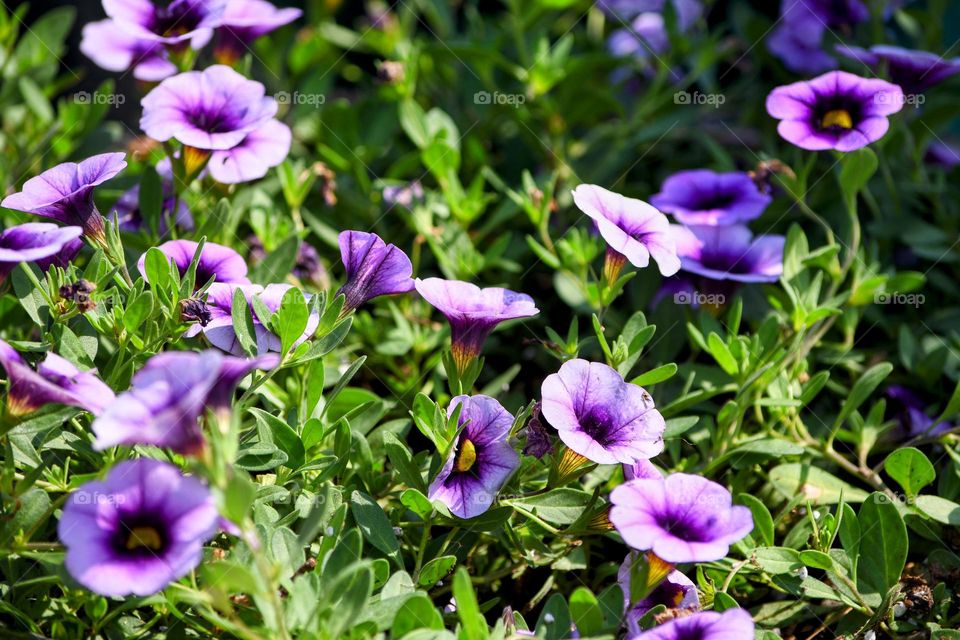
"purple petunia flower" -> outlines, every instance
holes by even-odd
[[[573,192],[574,201],[578,208],[594,221],[597,229],[608,245],[607,270],[609,279],[614,279],[624,261],[628,260],[637,268],[647,267],[652,256],[664,276],[674,275],[679,269],[680,264],[669,228],[669,222],[663,214],[652,206],[640,200],[628,198],[595,185],[580,185]]]
[[[195,282],[196,288],[200,288],[212,279],[219,283],[249,284],[247,264],[241,255],[229,247],[209,242],[205,242],[197,264]],[[187,240],[172,240],[157,247],[177,268],[181,276],[185,275],[196,253],[199,243]],[[138,269],[146,281],[147,277],[145,269],[146,252],[138,259]]]
[[[733,608],[720,613],[714,611],[700,612],[689,616],[678,618],[639,634],[629,636],[629,640],[750,640],[754,638],[755,626],[750,614],[743,609]]]
[[[899,424],[899,435],[902,439],[929,436],[937,436],[953,429],[955,425],[947,422],[934,423],[934,419],[928,415],[928,405],[913,391],[900,385],[892,385],[886,389],[886,396],[890,398]]]
[[[717,281],[727,280],[744,283],[773,282],[778,280],[783,270],[784,235],[765,235],[754,238],[750,230],[745,225],[734,225],[722,227],[700,226],[685,227],[674,224],[671,228],[684,271]]]
[[[720,173],[705,169],[676,172],[665,180],[659,193],[651,197],[650,203],[662,212],[671,214],[680,222],[690,225],[725,225],[752,220],[760,216],[772,200],[772,196],[762,193],[750,176],[741,172]]]
[[[641,14],[646,13],[661,13],[665,11],[668,0],[597,0],[596,5],[609,15],[624,20],[631,20]],[[698,0],[669,0],[677,19],[677,26],[680,31],[687,31],[701,16],[703,12],[702,3]]]
[[[210,344],[228,353],[243,357],[245,353],[236,335],[232,317],[234,290],[241,290],[248,302],[255,296],[272,312],[276,312],[280,307],[284,294],[294,287],[284,284],[272,284],[267,286],[219,283],[215,283],[208,288],[205,309],[209,314],[209,320],[205,324],[195,323],[184,333],[184,337],[193,337],[202,333]],[[257,354],[262,355],[272,351],[279,352],[282,347],[280,338],[261,323],[256,313],[252,313],[253,319],[254,335],[257,345]],[[313,335],[319,325],[319,317],[316,311],[311,311],[304,334],[291,346],[294,348]]]
[[[780,16],[773,32],[767,42],[768,49],[792,71],[800,73],[821,73],[837,66],[837,60],[822,49],[823,41],[828,31],[842,30],[869,19],[869,9],[859,0],[782,0]]]
[[[80,408],[98,416],[115,398],[114,392],[96,376],[95,371],[82,372],[70,362],[56,354],[49,353],[35,370],[26,363],[20,354],[4,341],[0,340],[0,363],[6,372],[7,382],[7,411],[14,416],[22,416],[37,410],[48,404],[61,404]]]
[[[119,445],[150,445],[167,448],[182,454],[195,454],[204,447],[204,436],[198,421],[207,407],[219,414],[228,414],[234,390],[240,381],[255,369],[269,370],[279,365],[279,358],[273,354],[251,359],[232,358],[212,350],[203,352],[168,352],[153,356],[133,378],[131,388],[120,395],[92,424],[96,436],[95,449],[102,450]]]
[[[775,88],[767,97],[766,108],[771,116],[780,120],[778,131],[781,137],[799,147],[808,150],[821,150],[832,149],[847,152],[864,147],[882,138],[889,128],[888,116],[901,110],[905,101],[903,91],[897,86],[882,80],[864,78],[841,71],[833,71],[809,81],[803,81]]]
[[[619,57],[633,57],[641,61],[647,60],[651,55],[658,56],[666,52],[670,45],[669,39],[664,18],[660,13],[652,12],[646,12],[640,14],[633,19],[628,28],[619,29],[610,34],[607,44],[607,49],[613,55]]]
[[[626,382],[617,371],[602,363],[591,363],[579,358],[564,363],[558,372],[547,377],[542,384],[542,415],[558,431],[560,439],[574,452],[594,462],[602,464],[624,463],[628,464],[651,458],[663,451],[664,418],[656,409],[652,398],[643,388]]]
[[[658,479],[633,479],[615,488],[610,495],[611,507],[610,520],[628,545],[636,550],[649,551],[668,563],[705,562],[718,560],[726,556],[732,543],[739,541],[753,529],[752,514],[747,507],[733,506],[730,493],[722,486],[697,475],[679,473]]]
[[[219,517],[214,497],[203,483],[195,478],[183,476],[178,468],[170,464],[146,458],[122,461],[112,468],[104,481],[87,483],[72,493],[65,505],[58,526],[58,536],[66,548],[65,565],[71,576],[87,589],[104,596],[149,595],[159,592],[172,582],[186,575],[201,563],[204,543],[215,535],[218,529]]]
[[[170,158],[165,158],[156,164],[156,170],[161,180],[162,208],[157,231],[162,237],[168,233],[168,222],[172,222],[174,226],[188,231],[194,229],[194,222],[186,202],[181,199],[176,205],[177,209],[175,217],[173,213],[176,200],[174,190],[174,178]],[[137,184],[122,194],[114,205],[113,217],[117,222],[122,231],[131,232],[138,232],[145,229],[144,222],[140,209],[140,185]]]
[[[298,19],[302,14],[301,9],[289,8],[279,9],[265,0],[229,0],[217,30],[218,38],[215,54],[218,61],[229,64],[240,58],[252,42],[264,35]]]
[[[451,328],[451,347],[454,359],[462,371],[481,351],[484,342],[498,324],[504,321],[534,316],[539,313],[532,298],[527,295],[500,288],[480,288],[473,284],[461,281],[430,278],[422,280],[418,278],[415,282],[415,287],[420,295],[447,318]]]
[[[179,68],[169,59],[164,42],[147,38],[125,29],[116,21],[109,19],[88,23],[83,27],[80,51],[103,69],[115,72],[123,72],[132,68],[134,78],[146,82],[157,82],[176,74]]]
[[[228,0],[172,0],[168,2],[158,2],[154,0],[103,0],[103,6],[107,16],[126,32],[146,42],[158,43],[170,46],[174,46],[189,42],[192,48],[199,49],[205,46],[213,36],[213,30],[221,24],[226,6]]]
[[[629,636],[640,632],[639,620],[649,611],[659,605],[665,605],[668,609],[697,610],[701,607],[696,585],[681,572],[675,570],[669,573],[664,580],[644,597],[635,603],[631,603],[632,593],[633,568],[641,556],[635,551],[630,551],[618,570],[618,583],[624,595],[625,620]]]
[[[256,180],[265,176],[270,169],[281,164],[289,153],[292,142],[292,133],[288,126],[272,118],[258,128],[247,134],[239,144],[229,149],[213,151],[207,169],[214,180],[224,184],[236,184]]]
[[[338,239],[343,263],[347,276],[347,282],[338,290],[337,295],[344,294],[345,299],[343,314],[353,310],[370,300],[379,296],[400,294],[412,291],[415,286],[412,277],[412,263],[405,253],[393,244],[387,244],[376,234],[357,231],[345,231],[340,234]]]
[[[960,58],[948,59],[930,52],[910,50],[895,46],[879,45],[866,49],[844,45],[838,45],[837,50],[840,54],[863,64],[875,71],[885,67],[891,82],[900,86],[904,93],[911,95],[919,94],[955,75],[960,73]]]
[[[115,176],[127,166],[122,153],[108,153],[91,157],[79,163],[62,163],[25,182],[22,191],[6,197],[0,206],[52,219],[67,225],[80,226],[86,237],[101,243],[105,241],[103,219],[93,202],[93,191],[95,187]]]
[[[647,459],[640,459],[631,464],[623,464],[624,479],[629,480],[637,478],[643,479],[654,478],[654,479],[664,477],[657,468]]]
[[[949,171],[960,165],[960,146],[953,145],[938,140],[931,143],[926,150],[924,157],[924,162],[935,167]]]
[[[431,500],[438,500],[447,506],[454,515],[464,519],[476,517],[489,509],[497,493],[520,464],[519,455],[507,441],[514,418],[493,398],[486,396],[460,396],[453,398],[448,409],[448,415],[452,415],[457,406],[462,406],[457,424],[463,428],[451,450],[443,467],[429,487],[428,496]]]
[[[25,262],[38,262],[44,259],[52,261],[65,250],[72,250],[83,232],[79,226],[63,227],[50,223],[27,223],[0,231],[0,283],[6,278],[16,265]]]

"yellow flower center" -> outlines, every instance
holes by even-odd
[[[835,109],[827,112],[823,117],[821,123],[823,128],[838,127],[845,129],[853,129],[853,122],[852,117],[848,111],[844,109]]]
[[[156,551],[161,549],[163,545],[162,539],[158,531],[152,527],[146,526],[139,526],[132,529],[126,543],[126,549],[131,550],[142,548],[147,548]]]
[[[467,472],[474,466],[477,456],[475,445],[468,439],[464,438],[460,444],[460,449],[456,458],[455,467],[458,472]]]

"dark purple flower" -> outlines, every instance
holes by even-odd
[[[494,399],[487,396],[461,396],[453,398],[448,409],[448,415],[452,415],[457,406],[463,405],[457,423],[463,428],[451,449],[443,467],[429,487],[428,496],[431,500],[438,500],[447,506],[454,515],[464,519],[472,518],[488,510],[496,495],[510,476],[519,467],[520,457],[507,440],[514,418]]]
[[[119,445],[150,445],[167,448],[182,454],[195,454],[203,448],[204,436],[198,420],[208,408],[219,414],[229,413],[234,390],[243,377],[256,369],[270,370],[279,364],[279,358],[272,354],[250,359],[234,358],[212,350],[201,352],[168,352],[153,356],[133,378],[130,389],[120,395],[91,425],[96,436],[95,449],[102,450]]]
[[[219,283],[249,284],[247,264],[241,255],[229,247],[209,242],[205,242],[197,265],[195,282],[196,288],[200,288],[212,279]],[[177,268],[181,276],[185,275],[196,253],[199,243],[187,240],[172,240],[157,247]],[[145,270],[146,252],[138,259],[138,269],[146,281],[147,276]]]
[[[696,585],[680,571],[672,571],[644,597],[631,603],[633,590],[631,585],[635,578],[634,568],[639,562],[643,562],[641,554],[631,551],[625,558],[618,571],[618,582],[624,595],[625,620],[629,636],[640,632],[639,622],[646,613],[658,605],[665,605],[668,609],[697,610],[701,607]]]
[[[947,422],[934,423],[934,419],[928,415],[928,404],[923,401],[918,394],[907,388],[900,385],[892,385],[886,389],[886,396],[891,399],[893,407],[899,423],[900,435],[903,439],[930,436],[937,436],[953,429],[954,425]]]
[[[108,153],[91,157],[79,163],[62,163],[25,182],[22,191],[6,197],[0,206],[52,219],[67,225],[80,226],[86,237],[101,243],[105,241],[103,220],[93,201],[93,192],[95,187],[115,176],[127,166],[124,153]]]
[[[454,359],[462,371],[481,352],[484,342],[498,324],[508,320],[534,316],[539,313],[532,298],[527,295],[500,288],[480,288],[473,284],[461,281],[430,278],[422,280],[415,279],[415,288],[423,298],[446,317],[451,327],[451,347]]]
[[[0,363],[6,372],[7,382],[7,411],[14,416],[26,415],[48,404],[61,404],[80,408],[98,416],[115,398],[114,392],[96,376],[95,371],[82,372],[71,363],[58,355],[49,352],[35,370],[26,363],[20,354],[4,341],[0,340]]]
[[[755,238],[745,225],[734,225],[721,227],[703,226],[685,227],[673,224],[672,229],[683,270],[711,280],[721,281],[726,280],[745,283],[774,282],[778,280],[783,270],[783,253],[786,238],[779,235],[766,235]]]
[[[25,262],[39,262],[45,259],[52,261],[65,250],[71,250],[84,231],[79,227],[63,227],[50,223],[27,223],[0,231],[0,283],[6,278],[16,265]]]
[[[651,197],[650,203],[662,212],[671,214],[680,222],[690,225],[725,225],[752,220],[760,216],[772,200],[772,196],[762,193],[750,176],[742,172],[719,173],[709,169],[676,172],[665,180],[659,193]]]
[[[200,480],[182,475],[178,468],[170,464],[145,458],[122,461],[112,468],[104,481],[89,482],[73,492],[64,506],[58,526],[58,536],[66,548],[65,567],[72,577],[87,589],[105,596],[150,595],[160,591],[198,566],[202,559],[204,543],[215,535],[218,529],[219,516],[214,497]]]
[[[800,73],[821,73],[837,66],[837,60],[823,50],[823,41],[828,31],[842,30],[869,19],[869,9],[859,0],[782,0],[780,17],[773,32],[767,42],[768,49],[783,62],[788,69]]]
[[[653,12],[640,13],[633,19],[628,28],[619,29],[611,33],[607,43],[607,47],[611,54],[618,57],[633,57],[643,61],[652,56],[658,56],[664,54],[669,48],[669,39],[664,19],[661,14]]]
[[[597,0],[596,5],[609,15],[613,16],[622,20],[631,20],[641,14],[648,13],[661,13],[665,11],[668,0]],[[670,0],[677,19],[677,27],[681,32],[686,31],[701,17],[703,10],[702,3],[698,0]]]
[[[244,351],[236,335],[232,319],[233,297],[236,290],[241,290],[249,303],[254,296],[258,297],[271,312],[276,312],[280,307],[283,297],[293,286],[284,284],[272,284],[267,286],[219,283],[215,283],[207,290],[206,308],[209,312],[209,320],[204,326],[200,323],[194,324],[184,333],[184,337],[193,337],[202,333],[209,343],[225,352],[238,356],[245,356]],[[258,355],[282,351],[281,339],[262,324],[255,312],[252,312],[254,331]],[[313,335],[319,325],[319,315],[314,311],[309,316],[307,326],[303,334],[292,346],[294,348]]]
[[[669,221],[663,214],[652,206],[640,200],[628,198],[595,185],[580,185],[573,192],[574,200],[578,208],[593,220],[600,234],[608,245],[607,270],[608,279],[615,279],[625,259],[638,268],[647,267],[651,256],[656,261],[661,273],[665,276],[673,275],[679,270],[680,264],[669,228]]]
[[[931,143],[927,149],[924,158],[924,162],[928,164],[948,171],[960,165],[960,147],[937,140]]]
[[[173,211],[176,200],[174,190],[174,178],[170,159],[166,158],[156,164],[156,170],[161,180],[162,208],[157,231],[162,237],[168,233],[168,221],[173,223],[175,227],[188,231],[194,229],[194,223],[186,202],[182,199],[176,204],[177,210],[174,218]],[[118,223],[121,230],[128,232],[138,232],[144,229],[144,222],[140,209],[140,185],[138,184],[123,193],[114,205],[113,217]]]
[[[633,479],[615,488],[610,495],[611,507],[610,520],[629,547],[643,551],[650,550],[655,556],[669,563],[704,562],[719,560],[727,555],[730,544],[739,541],[753,529],[753,519],[750,510],[743,506],[733,506],[730,493],[722,486],[697,475],[679,473],[658,479]]]
[[[553,443],[549,431],[543,423],[541,419],[541,402],[535,404],[525,429],[526,441],[523,449],[523,453],[540,459],[553,451]]]
[[[288,126],[272,118],[246,135],[240,143],[230,149],[213,151],[207,168],[211,177],[222,184],[236,184],[256,180],[265,176],[270,169],[282,163],[289,153],[292,141],[292,133]]]
[[[832,149],[847,152],[864,147],[882,138],[889,128],[888,116],[901,110],[905,100],[902,89],[883,80],[863,78],[843,71],[833,71],[809,81],[803,81],[775,88],[767,98],[766,107],[769,114],[780,121],[778,128],[780,136],[798,147],[809,150],[823,150]]]
[[[664,418],[656,409],[652,398],[643,388],[625,381],[617,371],[604,364],[575,359],[564,363],[558,372],[547,377],[542,384],[542,412],[545,419],[558,431],[560,439],[573,451],[587,459],[600,464],[631,463],[653,457],[663,451]]]
[[[256,39],[298,19],[302,14],[301,9],[287,8],[279,9],[265,0],[230,0],[221,19],[215,55],[218,61],[229,64],[239,59]]]
[[[108,71],[123,72],[132,68],[134,78],[146,82],[157,82],[178,73],[178,68],[169,58],[165,44],[158,40],[144,37],[137,32],[126,30],[122,24],[111,19],[88,23],[83,27],[80,51],[100,67]]]
[[[905,94],[910,95],[920,94],[960,72],[960,58],[947,59],[934,53],[904,49],[900,47],[885,45],[875,45],[868,50],[845,45],[838,45],[837,50],[840,54],[863,64],[875,71],[885,68],[891,82],[901,87]]]
[[[713,611],[701,612],[672,620],[647,631],[629,636],[629,640],[751,640],[755,634],[755,625],[749,613],[741,608],[732,608],[721,613]]]
[[[392,295],[410,292],[414,289],[414,282],[412,278],[412,263],[405,253],[393,244],[387,244],[376,234],[357,231],[344,231],[338,237],[343,265],[347,275],[347,280],[337,293],[345,295],[344,313],[354,310],[371,299],[384,295]]]
[[[161,0],[103,0],[103,7],[108,17],[115,21],[117,27],[145,42],[174,46],[189,42],[192,48],[199,49],[205,46],[213,36],[213,30],[221,24],[225,9],[228,0],[172,0],[168,2]]]

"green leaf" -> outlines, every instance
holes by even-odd
[[[726,374],[732,376],[736,375],[739,369],[738,365],[728,347],[717,334],[712,332],[708,335],[707,342],[708,350]]]
[[[548,522],[556,524],[572,524],[580,517],[592,499],[592,494],[570,488],[559,488],[546,493],[512,499],[505,503],[525,510]]]
[[[241,347],[245,353],[252,356],[256,354],[258,349],[252,314],[249,305],[242,289],[238,287],[234,291],[232,305],[232,318],[234,331]]]
[[[855,383],[843,405],[835,423],[835,429],[839,427],[873,392],[886,378],[893,371],[893,364],[883,362],[875,365],[866,371]]]
[[[271,438],[287,456],[286,466],[292,469],[297,469],[305,463],[305,450],[299,435],[292,427],[283,420],[258,408],[254,408],[250,410],[254,415],[259,425],[269,433]]]
[[[753,517],[754,525],[754,529],[753,534],[759,537],[761,543],[766,546],[773,546],[774,538],[774,524],[772,516],[768,508],[764,505],[762,501],[750,494],[740,493],[738,497],[739,502],[750,509]]]
[[[395,615],[391,633],[391,638],[409,638],[407,634],[413,631],[426,629],[443,630],[443,621],[442,617],[428,596],[420,591],[408,596]]]
[[[923,495],[916,498],[915,506],[927,516],[940,523],[952,526],[960,526],[960,505],[952,501],[938,496],[928,495]]]
[[[390,521],[380,505],[369,496],[359,491],[354,491],[351,495],[350,504],[351,512],[366,540],[376,548],[395,560],[399,566],[403,566],[399,556],[399,543]]]
[[[571,594],[569,602],[570,613],[574,623],[580,633],[587,637],[599,634],[603,627],[603,615],[596,597],[586,586],[580,586]]]
[[[300,339],[307,327],[309,318],[309,312],[304,294],[299,289],[291,288],[284,294],[279,308],[275,314],[271,325],[281,339],[282,353],[286,354],[295,342]]]
[[[171,286],[170,279],[170,261],[157,247],[152,247],[147,250],[144,264],[145,266],[146,279],[150,284],[151,288],[157,291],[168,291]]]
[[[784,547],[766,547],[764,548],[757,548],[753,553],[752,557],[756,564],[764,571],[772,575],[791,573],[802,567],[803,565],[800,554],[797,550]]]
[[[461,621],[462,627],[461,637],[465,640],[486,640],[488,636],[488,628],[485,620],[480,610],[476,595],[468,572],[465,567],[460,567],[454,577],[452,591],[457,604],[457,613]]]
[[[834,567],[833,559],[828,554],[815,550],[805,550],[800,552],[800,560],[807,566],[813,568],[825,570],[832,570]]]
[[[126,307],[123,319],[124,326],[128,332],[137,333],[142,329],[145,322],[152,314],[154,303],[154,295],[149,291],[144,291],[131,303]]]
[[[668,363],[638,376],[630,382],[640,386],[651,386],[667,380],[673,377],[678,372],[678,366],[674,363]]]
[[[284,240],[281,244],[252,270],[251,279],[264,285],[284,281],[293,269],[296,263],[301,241],[297,235],[293,234]]]
[[[906,527],[897,507],[885,493],[874,492],[863,504],[858,515],[858,520],[861,530],[859,545],[862,552],[859,558],[857,570],[857,587],[861,594],[870,597],[871,604],[878,604],[890,589],[899,583],[906,560],[909,540]]]
[[[440,581],[447,576],[457,563],[457,556],[448,555],[432,559],[424,565],[419,574],[418,583],[422,586],[428,588],[432,588]]]
[[[200,568],[202,579],[206,586],[221,590],[229,594],[237,594],[241,593],[256,594],[261,591],[257,577],[245,566],[237,562],[232,561],[204,562]]]
[[[802,463],[788,463],[776,467],[769,472],[769,480],[775,489],[788,500],[801,496],[818,505],[837,504],[842,499],[849,503],[861,503],[867,498],[867,493],[841,480],[821,469]]]
[[[842,167],[839,179],[848,211],[856,211],[856,195],[864,188],[876,171],[878,166],[878,160],[871,148],[865,147],[846,154],[842,160]]]
[[[916,496],[920,490],[934,481],[936,477],[936,473],[934,467],[927,457],[919,450],[911,447],[896,450],[888,456],[884,462],[884,468],[888,475],[896,481],[910,497]]]
[[[147,229],[154,233],[158,233],[161,226],[161,219],[164,199],[161,179],[154,167],[148,164],[145,168],[141,176],[139,192],[139,203],[140,215]]]

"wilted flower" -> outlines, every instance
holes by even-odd
[[[0,206],[52,219],[67,225],[82,227],[85,237],[101,243],[105,241],[104,222],[93,201],[93,191],[95,187],[115,176],[127,166],[124,153],[108,153],[91,157],[79,163],[66,162],[56,166],[25,182],[22,191],[6,197]]]
[[[680,571],[673,571],[647,594],[636,602],[632,602],[634,567],[641,561],[641,554],[631,551],[625,558],[618,571],[618,582],[624,595],[625,620],[629,634],[640,633],[639,621],[648,611],[661,604],[671,609],[695,610],[701,608],[696,585]]]
[[[468,282],[435,278],[418,279],[414,283],[419,294],[446,317],[451,327],[451,347],[454,359],[461,371],[481,352],[484,342],[497,325],[504,321],[533,316],[539,313],[532,298],[527,295],[500,288],[480,288]]]
[[[610,495],[612,506],[610,519],[627,544],[634,549],[649,551],[668,563],[705,562],[718,560],[726,556],[730,545],[746,536],[754,528],[751,511],[745,506],[733,506],[730,493],[722,486],[697,475],[679,473],[658,479],[633,479],[615,488]]]
[[[279,9],[265,0],[230,0],[220,22],[220,27],[217,31],[218,37],[215,54],[218,61],[229,64],[240,58],[252,42],[264,35],[298,19],[302,14],[301,9],[289,8]]]
[[[673,240],[669,232],[669,222],[663,214],[652,206],[640,200],[628,198],[595,185],[580,185],[573,192],[574,202],[585,214],[593,220],[600,234],[608,245],[606,272],[609,280],[614,280],[627,259],[639,269],[648,266],[651,255],[657,263],[662,275],[669,276],[675,274],[680,267]]]
[[[740,172],[720,173],[704,169],[675,173],[665,180],[659,193],[651,197],[651,204],[661,211],[672,215],[680,222],[690,225],[725,225],[752,220],[760,216],[772,200],[772,196],[762,193],[750,176]]]
[[[405,253],[393,244],[386,244],[377,234],[358,231],[346,231],[338,235],[342,261],[347,275],[347,282],[337,291],[345,296],[344,313],[354,310],[366,302],[379,296],[406,293],[414,290],[414,282],[412,278],[412,263]]]
[[[649,630],[638,634],[629,636],[629,640],[749,640],[754,637],[755,625],[749,613],[741,608],[732,608],[721,613],[713,611],[700,612],[689,616],[678,618]]]
[[[130,389],[120,395],[91,425],[96,436],[95,449],[100,450],[119,445],[150,445],[167,448],[182,454],[193,454],[203,448],[204,436],[198,421],[208,407],[218,413],[229,413],[234,390],[242,378],[256,369],[273,369],[279,362],[279,358],[272,354],[250,359],[233,358],[212,350],[201,352],[168,352],[153,356],[133,378]]]
[[[960,73],[960,58],[945,58],[934,53],[904,49],[900,47],[885,45],[876,45],[868,49],[843,45],[838,45],[837,50],[840,54],[863,64],[875,71],[885,68],[892,83],[899,85],[904,92],[909,95],[919,94],[955,75]]]
[[[16,265],[25,262],[38,262],[43,259],[52,260],[66,249],[76,246],[75,242],[84,232],[79,226],[63,227],[50,223],[27,223],[0,231],[0,283],[6,278]]]
[[[541,403],[537,402],[535,406],[525,428],[526,440],[523,450],[523,454],[532,456],[539,459],[552,452],[553,448],[553,443],[549,431],[543,423],[541,419]]]
[[[39,364],[36,371],[27,364],[19,353],[4,341],[0,340],[0,363],[6,372],[7,382],[7,411],[14,416],[26,415],[48,404],[60,404],[77,407],[98,416],[115,398],[114,392],[96,376],[95,371],[82,372],[70,362],[56,354],[50,352]]]
[[[776,27],[767,42],[768,49],[783,62],[788,69],[800,73],[820,73],[836,67],[836,59],[822,50],[824,38],[828,31],[840,30],[869,19],[869,9],[859,0],[782,0],[780,17]]]
[[[745,225],[734,225],[723,227],[701,226],[684,227],[673,224],[672,229],[684,271],[717,281],[725,280],[744,283],[776,282],[782,273],[785,238],[779,235],[765,235],[754,238],[750,230]]]
[[[60,298],[71,302],[76,305],[79,310],[84,313],[92,310],[96,308],[96,303],[91,297],[93,293],[97,288],[96,284],[84,279],[80,279],[73,283],[61,285],[58,291]]]
[[[809,150],[821,150],[832,149],[847,152],[864,147],[882,138],[889,128],[888,116],[901,110],[905,100],[902,89],[883,80],[863,78],[843,71],[833,71],[809,81],[803,81],[775,88],[767,97],[766,108],[771,116],[780,120],[777,131],[784,139],[801,148]]]
[[[473,518],[489,509],[497,493],[520,463],[519,455],[507,441],[514,418],[493,397],[481,396],[458,396],[453,398],[447,412],[451,416],[458,406],[462,406],[457,424],[463,428],[448,455],[446,462],[429,488],[428,497],[432,500],[438,500],[447,506],[453,514],[465,519]]]
[[[219,518],[214,497],[202,482],[194,478],[183,476],[176,466],[151,459],[142,458],[120,462],[112,469],[104,481],[87,483],[72,493],[64,506],[58,527],[59,538],[66,548],[65,565],[71,576],[88,589],[104,596],[150,595],[160,591],[195,568],[202,559],[203,544],[216,534]]]
[[[542,412],[545,419],[558,431],[560,439],[573,451],[587,459],[600,464],[629,463],[651,458],[663,451],[664,419],[654,406],[653,398],[641,387],[626,382],[617,371],[602,363],[591,363],[580,358],[563,363],[558,372],[547,377],[542,384]]]
[[[247,264],[241,255],[229,247],[207,241],[203,246],[196,268],[195,286],[199,288],[214,278],[219,283],[249,284]],[[199,246],[197,242],[186,240],[172,240],[164,243],[157,247],[176,267],[182,277],[186,274]],[[146,252],[138,259],[138,269],[142,276],[147,279],[145,267]]]

